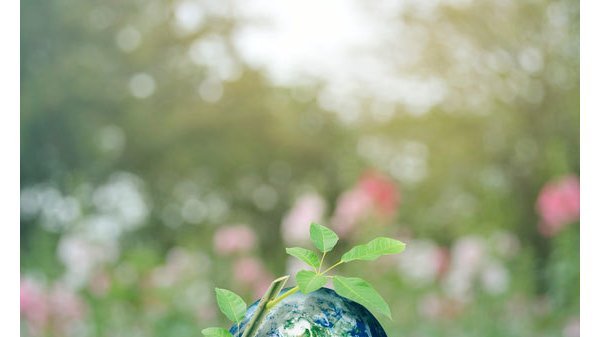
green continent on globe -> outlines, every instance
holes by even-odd
[[[331,289],[323,288],[305,295],[299,292],[289,296],[269,310],[264,320],[258,328],[257,337],[387,337],[381,325],[371,313],[361,305],[339,295]],[[254,314],[258,301],[248,308],[244,318],[239,327],[235,324],[229,331],[236,337],[241,337],[248,322]],[[281,293],[285,293],[288,289],[284,289]]]

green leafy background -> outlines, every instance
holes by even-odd
[[[389,177],[400,195],[391,215],[362,217],[325,261],[329,266],[353,246],[383,235],[407,242],[406,252],[374,261],[357,261],[337,267],[335,274],[366,279],[389,302],[394,320],[378,316],[390,336],[577,336],[579,309],[579,225],[572,222],[552,238],[539,234],[535,198],[546,183],[566,174],[579,175],[579,3],[575,1],[466,1],[460,6],[443,0],[429,10],[408,4],[402,11],[389,10],[381,24],[389,28],[391,41],[404,41],[401,49],[392,44],[376,47],[375,55],[399,62],[390,72],[413,78],[439,78],[449,88],[443,101],[419,114],[400,103],[391,105],[391,114],[383,120],[373,97],[350,97],[360,118],[350,123],[323,102],[324,83],[319,80],[287,85],[276,84],[266,72],[249,64],[233,48],[239,26],[257,23],[242,17],[217,15],[209,10],[211,1],[201,2],[203,26],[186,35],[174,29],[176,1],[55,1],[25,0],[21,2],[21,259],[22,293],[37,294],[22,284],[35,283],[50,307],[47,322],[40,322],[22,302],[22,336],[200,336],[202,328],[229,324],[218,312],[213,290],[215,286],[235,290],[249,303],[256,299],[261,284],[295,271],[284,247],[311,247],[309,242],[286,242],[283,220],[301,196],[309,192],[320,196],[325,203],[322,219],[307,219],[328,225],[341,196],[356,185],[363,173],[373,169]],[[485,259],[476,267],[509,277],[499,292],[488,291],[477,271],[457,297],[447,288],[452,262],[433,277],[417,268],[437,260],[416,247],[436,246],[449,262],[458,242],[485,248]],[[190,62],[189,51],[194,42],[217,37],[221,39],[226,54],[241,69],[238,78],[220,83],[223,95],[215,102],[208,102],[197,92],[215,68]],[[219,255],[213,242],[219,229],[244,223],[257,238],[243,253]],[[235,270],[244,257],[260,262],[256,287],[236,277]],[[148,86],[147,78],[136,73],[152,77],[155,91],[144,99],[135,98],[130,87]],[[129,52],[118,46],[139,36],[140,44]],[[529,73],[532,54],[542,68]],[[69,306],[54,312],[55,302]],[[359,2],[368,11],[371,2]],[[399,64],[409,58],[410,67]]]

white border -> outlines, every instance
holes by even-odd
[[[0,65],[0,87],[2,107],[0,126],[0,164],[2,170],[0,174],[1,218],[2,233],[0,237],[0,264],[2,272],[0,278],[0,316],[2,324],[2,336],[19,336],[20,322],[19,304],[20,290],[19,276],[20,272],[20,213],[19,208],[20,196],[20,156],[19,116],[20,106],[20,15],[19,1],[7,1],[0,4],[0,39],[2,46]]]
[[[598,22],[598,15],[600,8],[598,1],[592,0],[581,0],[581,40],[581,117],[580,121],[581,125],[581,230],[581,283],[581,315],[580,320],[582,336],[598,336],[599,328],[596,319],[600,298],[600,264],[598,244],[600,237],[600,217],[598,213],[599,203],[595,193],[600,191],[600,159],[599,114],[599,108],[600,88],[598,84],[600,76],[600,47],[598,43],[598,33],[600,29]]]
[[[0,235],[1,259],[3,275],[0,279],[0,316],[2,320],[2,336],[19,336],[19,311],[17,306],[19,294],[19,223],[19,184],[20,148],[19,144],[20,78],[20,14],[19,1],[6,1],[0,3],[0,39],[3,47],[0,64],[0,78],[3,108],[0,125],[0,139],[2,158],[2,172],[0,176],[3,233]],[[599,105],[600,91],[600,46],[598,42],[600,4],[594,0],[581,0],[581,176],[581,276],[581,326],[582,336],[598,336],[600,329],[595,321],[596,309],[600,300],[600,259],[595,257],[600,253],[598,249],[600,236],[599,198],[594,195],[600,191],[600,140]]]

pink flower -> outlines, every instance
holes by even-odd
[[[20,308],[21,314],[27,321],[30,334],[35,335],[41,335],[41,334],[47,323],[49,314],[49,308],[48,308],[46,295],[42,285],[30,278],[25,278],[21,280],[20,291]]]
[[[552,236],[556,234],[567,225],[577,221],[579,219],[580,207],[580,187],[578,177],[569,175],[547,183],[541,190],[537,200],[536,207],[537,211],[541,218],[538,228],[541,234],[547,236]]]
[[[60,336],[73,336],[77,334],[78,324],[85,318],[86,308],[85,304],[81,298],[71,289],[62,284],[57,283],[53,286],[51,291],[48,294],[48,305],[51,311],[52,323],[49,325],[52,331],[51,335]]]
[[[268,271],[260,260],[254,257],[242,257],[234,262],[233,269],[234,278],[239,285],[243,285],[252,290],[253,294],[257,297],[261,297],[267,289],[272,281],[272,276]]]
[[[65,325],[67,325],[71,322],[81,320],[85,314],[85,305],[76,293],[61,284],[55,284],[49,297],[48,300],[55,318]]]
[[[282,223],[282,235],[285,242],[289,244],[301,244],[307,240],[307,234],[311,222],[320,222],[322,218],[326,206],[325,202],[321,196],[317,194],[312,193],[310,194],[306,194],[297,199],[293,207],[285,216]]]
[[[332,220],[332,225],[334,229],[344,236],[351,232],[359,222],[370,214],[385,218],[391,218],[395,213],[400,201],[400,195],[397,188],[391,179],[381,173],[374,171],[367,171],[361,177],[356,185],[350,190],[343,193],[337,201],[337,205]]]
[[[384,216],[390,216],[394,214],[400,201],[400,196],[395,185],[391,179],[381,173],[374,171],[368,171],[362,175],[358,183],[359,189],[365,192],[371,200],[378,213]]]
[[[332,226],[340,236],[345,236],[351,232],[359,221],[365,216],[369,209],[371,200],[365,192],[359,189],[353,189],[342,194],[338,200],[337,205],[332,220]]]
[[[21,313],[27,324],[29,334],[33,336],[42,336],[49,332],[50,335],[65,336],[70,334],[77,323],[82,320],[85,314],[85,304],[74,291],[61,284],[55,284],[50,291],[34,280],[25,277],[21,282]]]
[[[234,262],[233,269],[234,278],[242,283],[253,283],[260,279],[263,274],[265,273],[265,269],[262,263],[259,259],[252,257],[243,257]]]
[[[447,295],[454,299],[469,300],[472,294],[473,284],[488,256],[486,249],[486,242],[478,236],[466,236],[457,240],[453,245],[451,249],[451,255],[448,270],[442,281],[442,286]]]
[[[213,238],[213,243],[215,251],[220,255],[230,255],[236,253],[241,253],[250,251],[255,246],[256,238],[254,231],[249,227],[245,225],[237,225],[233,226],[227,226],[218,229]]]
[[[464,236],[457,240],[452,247],[452,265],[459,268],[467,273],[475,272],[484,263],[487,256],[486,243],[483,239],[477,236]]]

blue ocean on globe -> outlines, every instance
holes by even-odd
[[[375,317],[363,306],[339,295],[333,290],[326,288],[322,288],[314,292],[307,294],[298,292],[284,299],[270,310],[258,329],[256,337],[388,337]],[[236,337],[240,337],[256,309],[258,301],[249,307],[244,318],[239,327],[235,324],[229,331]],[[283,293],[289,289],[284,289]]]

